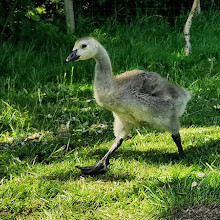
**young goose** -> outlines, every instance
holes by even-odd
[[[179,157],[183,159],[184,155],[179,132],[179,122],[178,117],[182,115],[190,98],[190,93],[182,87],[173,84],[161,77],[157,73],[151,72],[145,72],[142,70],[138,70],[128,71],[119,75],[113,76],[111,62],[108,53],[98,41],[91,37],[87,37],[76,40],[72,53],[67,57],[66,62],[78,60],[86,60],[92,58],[96,60],[94,86],[94,97],[99,105],[113,112],[114,118],[114,129],[115,141],[109,150],[100,161],[96,165],[87,167],[77,167],[85,174],[94,174],[106,172],[111,154],[120,146],[125,138],[133,127],[142,126],[148,126],[170,131],[174,141],[178,148]]]

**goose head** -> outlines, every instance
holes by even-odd
[[[83,38],[76,41],[71,54],[66,58],[66,62],[74,61],[79,60],[86,60],[95,57],[97,53],[99,44],[95,39],[91,37],[86,37],[88,38]]]

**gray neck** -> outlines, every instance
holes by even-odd
[[[94,86],[96,87],[109,88],[112,86],[112,81],[113,77],[112,70],[111,62],[108,54],[106,50],[100,45],[99,44],[98,51],[95,57],[94,57],[96,61],[95,74]]]

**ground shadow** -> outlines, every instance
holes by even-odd
[[[178,153],[166,153],[162,151],[153,149],[148,150],[144,151],[132,150],[125,150],[122,148],[117,151],[113,157],[113,158],[117,159],[128,160],[135,160],[133,159],[144,161],[148,164],[154,164],[158,165],[169,164],[170,162],[174,163],[180,163],[186,166],[191,166],[194,164],[201,164],[201,161],[211,164],[215,159],[215,155],[220,153],[220,139],[215,141],[211,141],[201,144],[194,146],[189,147],[185,150],[186,158],[179,160]],[[132,180],[137,177],[128,173],[111,173],[111,164],[108,171],[104,174],[100,174],[89,176],[92,180],[113,181],[121,181],[123,182]],[[43,176],[43,178],[50,180],[54,180],[65,181],[71,179],[75,180],[83,177],[89,177],[82,174],[78,169],[74,167],[73,169],[67,172],[51,175]],[[99,149],[95,151],[89,156],[93,157],[93,155],[104,155],[107,151]]]
[[[35,163],[48,164],[56,162],[61,162],[66,159],[66,153],[76,150],[80,151],[81,145],[80,141],[77,145],[73,140],[67,147],[67,143],[62,145],[57,139],[56,141],[44,142],[36,140],[31,141],[16,143],[9,145],[4,149],[1,145],[1,160],[0,164],[2,165],[0,171],[0,176],[7,177],[9,174],[8,166],[11,162],[12,158],[18,158],[18,168],[26,165],[19,162],[23,160],[29,163]],[[178,151],[171,153],[165,152],[163,148],[159,149],[147,149],[144,151],[120,148],[111,157],[115,159],[144,161],[147,164],[155,164],[157,165],[173,163],[179,163],[187,165],[185,166],[190,166],[194,164],[201,164],[201,161],[210,164],[216,160],[216,154],[220,154],[220,140],[213,141],[212,140],[193,146],[189,146],[184,149],[186,156],[183,160],[178,160]],[[117,181],[123,181],[135,178],[135,176],[131,176],[128,174],[118,174],[116,175],[111,173],[111,168],[110,166],[107,173],[103,175],[97,175],[98,179]],[[75,166],[74,169],[69,171],[69,172],[57,174],[50,176],[45,177],[53,179],[66,180],[70,178],[76,179],[81,177],[81,173]],[[112,140],[112,135],[108,134],[107,136],[98,135],[92,140],[85,143],[84,140],[85,148],[88,143],[88,146],[95,145],[99,142]],[[98,155],[97,162],[106,153],[108,149],[102,149],[95,149],[85,156],[88,160],[88,161]],[[19,170],[16,172],[24,172],[24,169]],[[68,142],[65,140],[61,140],[65,143]],[[85,160],[83,165],[87,165]]]
[[[190,146],[185,149],[184,150],[186,157],[180,161],[178,155],[178,151],[176,148],[176,152],[172,153],[168,153],[163,151],[162,147],[161,149],[147,149],[147,147],[145,151],[134,150],[132,149],[127,149],[119,148],[112,157],[118,159],[120,158],[125,160],[129,160],[133,159],[145,161],[146,163],[161,164],[165,164],[170,162],[171,161],[177,162],[181,161],[181,163],[190,164],[195,164],[199,162],[203,159],[208,161],[215,160],[215,155],[220,153],[220,139],[212,141],[208,141],[194,146]],[[96,149],[95,151],[91,153],[91,156],[97,155],[101,155],[99,156],[106,154],[107,150],[100,149]]]
[[[123,182],[130,181],[136,179],[136,176],[134,175],[129,174],[125,173],[120,173],[114,174],[109,170],[105,173],[104,174],[90,175],[85,175],[78,171],[77,168],[72,168],[74,169],[67,172],[56,174],[50,175],[46,175],[42,176],[43,179],[50,180],[62,181],[75,180],[83,178],[90,178],[92,181],[101,180],[104,182],[108,182],[108,181],[112,182],[116,181],[119,182]]]

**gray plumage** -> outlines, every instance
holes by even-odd
[[[92,58],[96,60],[94,87],[94,97],[99,105],[113,112],[114,118],[114,134],[116,138],[115,141],[110,149],[97,165],[90,167],[78,167],[83,173],[88,174],[102,173],[106,171],[110,156],[120,145],[133,127],[144,126],[153,127],[169,131],[172,135],[172,137],[178,148],[180,157],[184,156],[179,133],[179,122],[178,117],[182,115],[190,98],[190,92],[183,88],[174,84],[163,78],[159,74],[152,72],[145,72],[142,70],[134,70],[125,72],[125,73],[114,76],[113,77],[111,63],[108,54],[102,45],[93,38],[88,37],[80,39],[76,42],[72,52],[66,60],[68,62],[72,60],[84,60]]]

